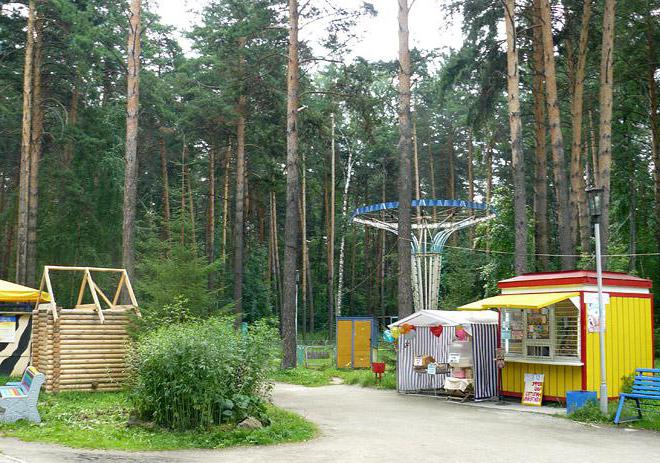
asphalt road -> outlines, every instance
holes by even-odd
[[[583,425],[548,415],[466,406],[426,397],[403,396],[391,391],[382,391],[342,385],[315,388],[278,384],[274,391],[274,400],[277,405],[299,413],[320,426],[320,436],[310,442],[263,447],[236,448],[225,450],[205,450],[135,453],[79,450],[51,445],[24,442],[7,438],[0,439],[1,462],[57,463],[64,462],[152,463],[189,462],[306,462],[425,462],[438,461],[471,462],[539,462],[593,462],[660,461],[660,433]]]

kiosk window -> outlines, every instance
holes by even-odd
[[[512,358],[522,358],[564,361],[570,361],[579,359],[579,336],[580,326],[579,311],[569,300],[538,310],[503,309],[501,339],[506,356]]]

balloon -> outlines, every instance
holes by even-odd
[[[417,334],[416,330],[412,329],[405,334],[405,339],[407,340],[411,340],[415,338]]]
[[[436,337],[440,337],[443,331],[443,326],[441,325],[437,325],[439,326],[434,326],[430,327],[430,332]]]
[[[399,338],[399,337],[401,333],[400,328],[395,326],[390,331],[393,338],[395,339]]]
[[[384,341],[390,343],[394,342],[394,338],[391,331],[389,330],[385,330],[383,333],[383,337]]]
[[[455,331],[455,335],[458,340],[463,341],[467,339],[467,334],[463,327],[459,326],[460,327],[457,327]]]

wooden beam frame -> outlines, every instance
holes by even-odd
[[[53,310],[53,316],[54,320],[58,319],[57,307],[50,277],[50,271],[82,272],[83,275],[78,294],[76,306],[82,305],[85,289],[89,288],[97,313],[102,323],[105,321],[99,296],[110,309],[116,307],[123,289],[125,288],[128,294],[131,303],[137,315],[141,316],[136,298],[126,269],[114,268],[86,267],[77,266],[45,266],[40,284],[39,291],[42,292],[45,286],[51,300],[48,304],[48,308]],[[120,278],[112,300],[106,294],[95,282],[92,277],[92,272],[120,274]],[[40,302],[38,300],[35,309],[38,310]]]

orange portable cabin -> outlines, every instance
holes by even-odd
[[[544,374],[544,398],[550,400],[564,400],[567,391],[578,390],[598,391],[600,381],[599,318],[596,272],[578,270],[552,273],[531,273],[500,281],[501,295],[485,299],[460,307],[461,310],[500,309],[500,345],[504,355],[505,365],[501,372],[501,391],[503,395],[519,397],[523,394],[525,374]],[[650,291],[652,281],[621,273],[603,272],[604,303],[606,308],[605,325],[606,372],[609,398],[618,398],[623,383],[622,378],[633,373],[636,368],[652,368],[654,363],[653,334],[653,297]]]

